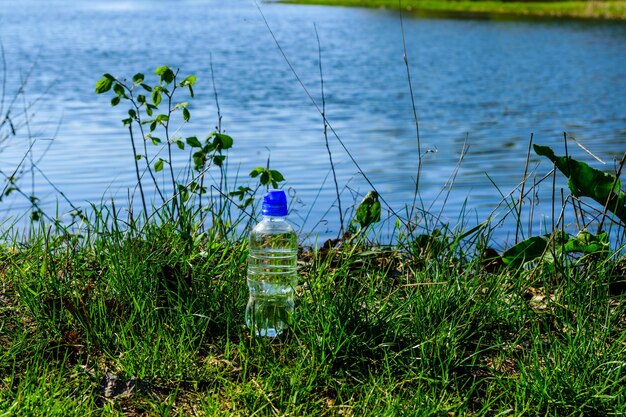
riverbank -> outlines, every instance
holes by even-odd
[[[626,1],[576,1],[554,2],[521,2],[477,1],[415,0],[404,0],[400,2],[393,0],[281,0],[282,3],[299,4],[311,4],[335,6],[346,6],[376,8],[398,9],[418,15],[429,16],[472,16],[488,18],[554,18],[589,19],[626,21]]]
[[[0,246],[0,415],[86,416],[281,415],[288,416],[475,415],[622,415],[626,410],[624,359],[626,352],[626,297],[611,281],[624,274],[626,263],[617,256],[586,256],[578,259],[547,255],[530,267],[505,266],[465,251],[465,244],[441,234],[417,236],[395,247],[382,247],[360,240],[300,253],[296,311],[290,330],[278,338],[256,338],[243,323],[247,299],[246,270],[247,245],[244,237],[225,237],[214,227],[189,239],[170,225],[148,225],[140,235],[115,222],[89,226],[80,234],[41,225],[26,239],[17,238]]]

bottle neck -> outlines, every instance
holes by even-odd
[[[281,221],[286,220],[286,217],[288,216],[276,216],[266,215],[262,215],[262,220],[265,221]]]

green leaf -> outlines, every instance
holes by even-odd
[[[127,118],[122,120],[123,126],[131,125],[133,121],[133,119],[129,118]]]
[[[141,95],[141,94],[137,96],[137,100],[140,104],[144,104],[146,102],[146,98],[145,95]]]
[[[159,159],[154,165],[155,172],[159,172],[162,170],[163,170],[164,165],[164,161],[163,159]]]
[[[129,116],[134,119],[136,119],[137,115],[135,110],[133,109],[129,109],[128,112]]]
[[[231,148],[233,145],[233,141],[232,137],[229,136],[224,134],[219,133],[215,133],[214,136],[213,144],[218,152]]]
[[[150,124],[150,130],[151,132],[155,130],[157,126],[157,122],[156,121],[152,121]]]
[[[356,213],[356,218],[357,222],[361,225],[361,228],[365,228],[374,223],[380,221],[381,211],[381,205],[378,198],[378,193],[375,191],[370,191],[364,198],[361,202],[357,208]]]
[[[142,159],[143,155],[139,154],[137,155],[136,155],[135,159],[138,161]]]
[[[184,202],[188,201],[190,196],[189,195],[189,191],[185,188],[181,190],[180,189],[179,193],[182,200]]]
[[[262,174],[266,169],[262,167],[256,167],[250,172],[249,176],[253,178],[255,178]]]
[[[116,96],[111,99],[111,106],[117,106],[120,102],[120,97],[118,96]]]
[[[229,193],[229,196],[234,197],[238,197],[239,202],[240,201],[244,201],[243,200],[246,194],[250,193],[253,191],[250,187],[239,186],[237,191],[233,191]]]
[[[101,79],[96,83],[95,90],[97,94],[101,94],[106,92],[110,90],[112,86],[114,78],[112,80],[111,77],[113,77],[108,74],[104,74],[103,78]]]
[[[156,90],[156,89],[152,91],[152,100],[155,106],[157,106],[161,103],[162,99],[160,90]]]
[[[146,107],[146,112],[148,116],[152,116],[153,114],[153,110],[157,107],[150,104],[147,104]]]
[[[125,91],[123,86],[119,83],[115,83],[113,86],[113,90],[118,96],[125,97]]]
[[[176,144],[179,149],[184,150],[185,146],[185,143],[181,140],[180,139],[175,141]]]
[[[179,86],[193,86],[196,82],[197,77],[195,75],[191,75],[187,77],[180,82]]]
[[[270,170],[270,174],[273,180],[274,181],[281,182],[285,181],[284,177],[279,171],[275,170]]]
[[[195,84],[196,80],[196,76],[192,75],[191,75],[187,77],[178,85],[182,87],[187,86],[189,90],[191,97],[194,97],[194,92],[192,86]]]
[[[568,179],[568,185],[573,195],[579,197],[590,197],[604,207],[605,205],[611,211],[626,225],[626,194],[621,190],[622,182],[613,175],[596,169],[591,167],[586,163],[575,160],[570,157],[556,156],[550,147],[537,145],[533,145],[536,154],[544,156],[551,160],[555,165]]]
[[[215,155],[213,158],[213,163],[218,166],[220,167],[222,166],[224,161],[226,158],[226,156],[222,155]]]
[[[193,136],[186,138],[186,140],[187,144],[194,148],[201,148],[202,146],[202,145],[198,139],[197,137]]]
[[[202,170],[205,164],[206,160],[204,153],[198,152],[196,152],[193,156],[194,165],[194,169],[199,170],[197,171]]]
[[[142,82],[141,87],[148,92],[152,92],[153,91],[152,87],[151,87],[148,85],[143,83]]]
[[[607,232],[602,232],[597,235],[593,235],[586,230],[581,230],[575,237],[568,240],[565,245],[564,248],[566,252],[575,252],[588,253],[586,254],[607,252],[609,249],[609,244]]]
[[[185,121],[189,121],[190,119],[190,114],[189,110],[185,107],[184,109],[183,107],[183,118]]]
[[[519,267],[525,263],[541,257],[547,249],[548,241],[548,237],[544,236],[535,236],[522,241],[507,250],[502,255],[502,261],[507,265],[514,267]]]
[[[155,73],[160,76],[161,81],[167,83],[167,84],[172,83],[175,77],[175,74],[169,67],[165,66],[161,66],[161,67],[156,68]]]
[[[143,83],[144,79],[144,74],[140,73],[136,73],[132,78],[133,81],[135,85],[139,85]]]
[[[268,171],[266,170],[264,170],[261,174],[260,180],[261,184],[265,185],[269,185],[270,181],[270,175]]]
[[[169,120],[169,116],[165,114],[159,114],[155,119],[156,122],[162,124],[164,124],[164,122],[168,122]]]
[[[150,136],[150,138],[152,142],[153,145],[157,145],[161,143],[162,142],[160,138],[156,137]]]

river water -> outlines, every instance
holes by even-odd
[[[195,99],[190,103],[192,118],[181,134],[204,138],[218,123],[210,69],[211,62],[225,131],[236,141],[228,156],[231,185],[253,184],[246,173],[267,163],[284,174],[294,202],[291,219],[304,233],[313,232],[324,238],[336,235],[339,227],[334,188],[320,115],[284,59],[254,2],[246,0],[109,0],[105,1],[35,0],[0,0],[0,40],[4,49],[4,112],[22,80],[27,80],[24,94],[13,104],[12,118],[24,120],[24,106],[28,106],[29,121],[0,145],[0,170],[11,176],[31,144],[36,171],[23,173],[19,185],[27,195],[34,191],[46,211],[65,213],[70,207],[59,191],[76,206],[88,209],[88,203],[114,200],[123,207],[136,182],[129,138],[120,121],[125,116],[123,106],[111,108],[108,97],[95,95],[93,87],[104,71],[127,78],[140,71],[150,76],[158,65],[167,65],[198,77]],[[484,221],[523,176],[529,140],[554,147],[557,153],[564,154],[564,131],[569,136],[567,152],[602,169],[611,170],[626,148],[626,23],[566,21],[501,21],[474,19],[430,19],[404,16],[402,20],[419,129],[423,165],[419,181],[420,201],[435,214],[446,200],[442,221],[455,225],[463,207],[469,224]],[[321,46],[326,116],[351,156],[331,133],[329,139],[345,210],[349,210],[373,185],[393,211],[400,212],[413,201],[419,156],[413,109],[404,58],[402,25],[399,13],[384,10],[261,3],[260,8],[293,68],[314,100],[321,106],[317,30]],[[27,212],[29,203],[15,192],[0,203],[0,222]],[[540,179],[552,166],[532,155],[529,170]],[[462,153],[465,143],[468,147],[447,199],[444,191]],[[532,218],[550,223],[551,206],[538,206]],[[513,222],[507,221],[494,235],[501,241],[510,240]],[[607,164],[598,163],[576,144],[576,140]],[[177,164],[184,164],[189,154],[177,151]],[[30,168],[30,155],[21,166]]]

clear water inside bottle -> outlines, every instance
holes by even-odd
[[[273,337],[282,333],[288,326],[294,311],[294,290],[297,283],[297,270],[296,266],[297,252],[297,242],[293,230],[285,233],[271,234],[251,234],[250,241],[248,263],[248,276],[247,280],[250,296],[246,310],[245,319],[249,328],[259,335]]]

